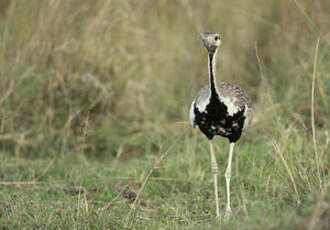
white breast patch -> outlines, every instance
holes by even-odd
[[[196,106],[199,111],[199,112],[203,113],[201,112],[208,112],[206,111],[206,107],[210,102],[209,97],[205,100],[199,101],[197,105]]]
[[[231,116],[232,116],[240,110],[240,107],[239,107],[234,104],[236,100],[237,99],[233,99],[228,97],[220,97],[220,100],[226,105],[228,114]]]

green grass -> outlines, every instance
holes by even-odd
[[[228,2],[177,1],[97,1],[93,0],[53,1],[32,0],[28,3],[13,0],[0,2],[0,229],[252,229],[329,229],[330,208],[329,173],[330,61],[329,50],[330,5],[328,1],[240,0]],[[197,129],[192,129],[187,121],[189,106],[197,91],[208,81],[206,53],[198,37],[199,33],[206,30],[218,31],[222,35],[223,43],[217,62],[218,79],[239,84],[247,90],[254,103],[254,122],[235,147],[231,187],[233,216],[227,221],[216,219],[212,177],[207,140]],[[224,215],[226,202],[224,172],[226,168],[229,146],[227,139],[216,138],[214,142],[219,166],[219,187],[220,211]],[[315,78],[314,109],[314,123],[311,114],[313,73]],[[317,144],[314,148],[313,135]]]

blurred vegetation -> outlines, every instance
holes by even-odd
[[[243,136],[238,149],[242,150],[240,157],[249,152],[260,161],[266,163],[254,166],[257,173],[262,165],[269,167],[261,184],[265,185],[268,176],[279,177],[274,181],[289,180],[285,169],[273,149],[272,143],[276,142],[285,153],[298,185],[298,192],[302,197],[320,193],[320,183],[328,192],[330,92],[330,1],[282,0],[189,1],[99,0],[44,1],[40,0],[20,1],[9,0],[0,2],[0,151],[5,162],[9,159],[64,159],[68,157],[109,160],[111,163],[120,152],[120,159],[114,163],[130,169],[118,168],[117,173],[138,176],[143,167],[148,167],[148,155],[155,155],[175,144],[173,156],[166,165],[165,175],[194,178],[201,175],[200,164],[209,173],[207,147],[202,145],[205,138],[194,133],[188,122],[189,106],[197,91],[208,82],[206,53],[200,42],[199,33],[207,30],[218,31],[222,37],[222,46],[218,55],[217,72],[218,80],[228,81],[239,85],[246,89],[253,99],[255,113],[253,124],[247,134]],[[312,139],[311,104],[311,92],[315,50],[318,38],[320,38],[316,67],[315,100],[315,126],[320,175],[316,171],[316,163]],[[203,152],[194,158],[197,162],[184,161],[190,153]],[[8,177],[0,176],[3,180],[25,178],[6,172]],[[278,188],[275,182],[271,196],[277,196]],[[60,171],[56,179],[69,180]],[[242,162],[239,170],[249,169]],[[54,179],[41,173],[46,181]],[[291,186],[285,195],[295,192]],[[134,161],[139,158],[144,159],[144,163]],[[105,180],[107,171],[102,171]],[[269,166],[267,160],[275,163]],[[179,160],[184,166],[178,166]]]
[[[329,104],[329,65],[327,61],[329,57],[329,20],[330,4],[325,1],[295,5],[295,1],[235,1],[231,3],[215,2],[211,4],[194,1],[180,1],[173,3],[166,1],[151,2],[147,1],[32,1],[28,5],[16,1],[4,1],[1,5],[1,132],[3,136],[0,150],[33,156],[74,152],[79,149],[81,136],[81,123],[88,118],[89,122],[87,151],[94,155],[114,153],[121,144],[133,154],[145,152],[151,144],[182,132],[174,122],[186,121],[188,108],[195,94],[201,86],[208,82],[205,53],[200,44],[198,36],[201,31],[208,30],[218,31],[223,37],[223,46],[219,55],[219,79],[236,83],[247,89],[256,105],[255,130],[261,129],[264,135],[272,136],[275,128],[270,121],[282,117],[287,125],[298,119],[309,131],[311,82],[314,51],[317,37],[322,36],[319,54],[316,97],[316,123],[319,128],[328,128]],[[260,70],[256,56],[256,46],[261,59]]]

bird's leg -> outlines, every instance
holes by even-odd
[[[226,216],[227,217],[229,217],[230,216],[232,212],[230,204],[230,188],[231,170],[231,165],[233,152],[234,146],[234,142],[230,143],[230,148],[228,162],[227,168],[225,173],[226,183],[227,199]]]
[[[219,206],[218,193],[218,183],[217,185],[218,168],[217,163],[212,143],[210,139],[209,142],[210,150],[211,162],[211,166],[212,172],[214,179],[214,188],[216,203],[216,214],[219,219],[220,216]]]

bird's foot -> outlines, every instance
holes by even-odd
[[[232,215],[232,211],[230,206],[227,206],[225,215],[225,219],[227,219]]]

